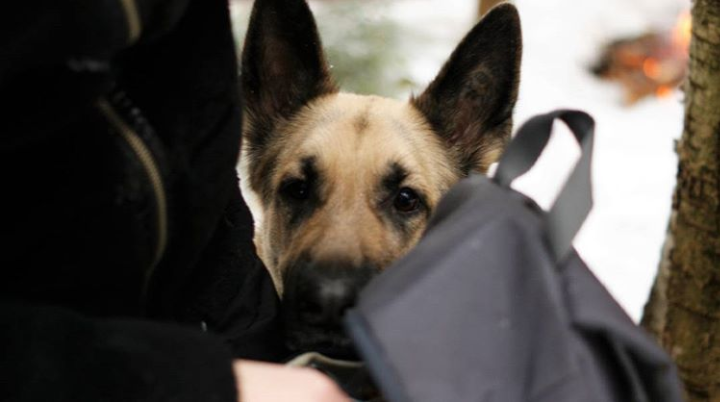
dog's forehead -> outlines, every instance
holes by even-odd
[[[364,173],[376,175],[390,164],[400,164],[411,170],[424,169],[434,165],[434,172],[417,172],[431,179],[435,175],[448,175],[451,169],[448,162],[447,152],[422,115],[410,103],[381,97],[341,93],[322,98],[311,105],[293,121],[289,128],[292,132],[279,158],[286,162],[311,157],[324,167],[334,172],[351,171],[356,175]]]
[[[423,121],[409,104],[392,99],[375,96],[369,96],[342,93],[322,98],[311,106],[296,122],[298,131],[304,132],[304,136],[298,136],[298,140],[302,146],[307,148],[322,147],[328,144],[357,147],[379,141],[406,142],[412,142],[418,138],[417,131],[424,131]]]

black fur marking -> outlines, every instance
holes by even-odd
[[[502,146],[509,137],[512,126],[512,113],[517,97],[522,49],[519,17],[515,8],[508,3],[495,8],[477,24],[458,46],[433,82],[429,86],[426,91],[412,102],[426,117],[432,127],[458,155],[459,168],[464,172],[486,168],[479,165],[482,155],[492,148]]]
[[[383,190],[390,193],[397,191],[402,183],[409,174],[407,170],[401,164],[397,162],[392,162],[382,180]]]
[[[279,194],[278,201],[281,207],[287,211],[288,221],[289,228],[295,228],[314,214],[324,203],[320,196],[321,183],[322,178],[316,166],[314,157],[306,157],[301,160],[301,177],[295,177],[291,176],[283,179],[278,190]],[[299,199],[291,193],[296,185],[301,182],[304,183],[307,194],[304,199]]]

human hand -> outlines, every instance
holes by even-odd
[[[350,398],[329,378],[318,371],[310,368],[295,367],[245,360],[235,360],[233,365],[238,391],[239,401],[246,402],[281,402],[285,401],[296,402],[349,402]]]

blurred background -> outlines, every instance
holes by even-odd
[[[683,95],[680,89],[686,66],[690,0],[513,0],[521,15],[524,42],[522,75],[519,98],[515,114],[516,127],[533,115],[558,108],[582,109],[593,115],[597,124],[593,170],[595,206],[575,243],[579,253],[633,319],[639,320],[657,270],[668,221],[677,165],[674,144],[681,134],[683,125]],[[382,95],[402,99],[421,92],[432,79],[458,43],[477,21],[484,7],[490,6],[493,0],[310,0],[334,75],[344,91]],[[532,172],[517,181],[516,187],[534,198],[543,206],[549,206],[579,151],[569,133],[559,126],[549,149]],[[252,4],[250,0],[232,0],[231,9],[237,43],[240,52]]]

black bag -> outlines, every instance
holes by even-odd
[[[681,402],[679,381],[672,361],[646,334],[631,321],[577,255],[571,242],[591,208],[590,168],[594,122],[583,112],[562,110],[533,118],[520,129],[501,159],[495,177],[474,176],[458,184],[441,203],[422,242],[407,256],[377,278],[363,291],[356,307],[349,312],[345,324],[386,399],[392,402],[513,401],[592,402]],[[562,119],[570,128],[583,149],[581,158],[549,212],[544,212],[526,197],[510,189],[510,182],[531,168],[548,142],[554,119]]]

